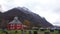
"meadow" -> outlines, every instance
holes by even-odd
[[[45,33],[50,34],[58,34],[60,31],[60,30],[5,30],[6,32],[5,32],[2,30],[0,30],[0,34],[47,34]],[[9,33],[6,33],[7,31]]]

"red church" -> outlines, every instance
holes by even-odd
[[[11,30],[9,29],[17,30],[15,29],[19,30],[17,29],[23,29],[24,26],[23,25],[18,19],[18,17],[14,17],[14,20],[8,23],[7,25],[7,29]]]

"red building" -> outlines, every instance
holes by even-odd
[[[16,30],[17,29],[23,29],[23,25],[18,19],[18,17],[14,17],[14,20],[8,23],[7,25],[7,29],[10,29],[8,30],[12,29]]]

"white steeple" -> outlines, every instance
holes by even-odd
[[[17,15],[15,18],[14,16],[14,20],[9,23],[21,23],[22,24],[18,19]]]

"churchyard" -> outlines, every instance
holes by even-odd
[[[43,29],[45,30],[41,29],[42,30],[4,30],[6,31],[0,30],[0,34],[60,34],[60,30],[54,29],[56,30],[51,30]]]

